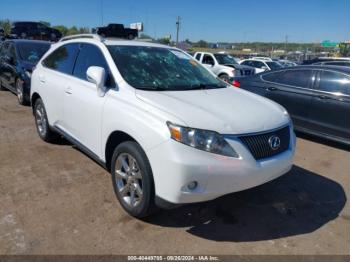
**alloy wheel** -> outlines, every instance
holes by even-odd
[[[39,104],[36,108],[35,113],[35,117],[38,130],[41,136],[45,136],[45,135],[47,131],[47,124],[46,120],[44,106],[43,108],[42,104]]]
[[[127,205],[132,208],[136,207],[141,203],[143,196],[143,191],[142,174],[138,164],[135,158],[131,155],[127,153],[121,153],[117,158],[115,166],[115,174],[116,180],[117,192],[120,196],[120,199]]]
[[[17,97],[20,104],[23,104],[24,99],[23,88],[23,82],[19,79],[17,79],[16,84]]]

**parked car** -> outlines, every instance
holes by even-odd
[[[231,56],[227,54],[223,53],[214,53],[216,54],[205,52],[196,52],[194,55],[195,59],[204,65],[208,69],[221,79],[224,81],[229,82],[229,79],[235,76],[244,76],[253,75],[255,72],[254,68],[247,66],[241,65]]]
[[[102,36],[103,37],[110,37],[125,38],[130,39],[130,40],[138,37],[138,30],[136,29],[126,28],[122,25],[124,24],[109,24],[108,26],[104,27],[98,27],[94,30],[97,34]]]
[[[115,192],[123,208],[133,216],[142,217],[150,214],[155,206],[168,207],[173,205],[205,201],[230,193],[257,186],[282,175],[290,170],[293,162],[295,138],[288,113],[279,105],[269,100],[242,90],[233,88],[221,81],[185,52],[172,47],[156,44],[114,39],[102,39],[95,35],[90,38],[67,37],[53,47],[40,61],[33,72],[31,98],[35,120],[39,136],[46,141],[53,141],[58,134],[62,135],[110,171]]]
[[[30,100],[30,81],[32,70],[39,60],[50,47],[50,42],[31,40],[7,40],[1,44],[0,49],[0,90],[8,89],[17,95],[19,103],[23,105],[28,104]]]
[[[348,63],[350,63],[350,58],[346,57],[320,57],[315,59],[307,60],[303,61],[303,65],[337,65],[344,66],[342,65],[348,66]]]
[[[275,70],[283,68],[283,66],[277,62],[273,61],[257,59],[245,59],[247,60],[243,60],[239,63],[242,65],[249,66],[255,68],[255,73],[259,73],[267,71]]]
[[[287,60],[277,60],[279,61],[275,61],[278,62],[280,64],[284,67],[293,67],[298,65],[294,62]]]
[[[236,80],[236,84],[242,88],[275,101],[285,107],[291,115],[296,130],[312,134],[344,143],[350,144],[350,68],[335,66],[299,66],[293,68],[264,73],[248,79],[242,79]]]
[[[42,40],[53,41],[58,41],[62,36],[62,35],[59,30],[49,27],[39,22],[15,22],[12,24],[11,31],[11,38],[30,39]]]
[[[5,38],[5,33],[4,29],[0,27],[0,41],[3,41]]]

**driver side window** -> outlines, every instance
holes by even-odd
[[[83,80],[87,81],[87,77],[86,73],[89,67],[92,66],[96,66],[104,68],[106,73],[106,86],[109,87],[113,87],[114,83],[107,63],[103,55],[103,54],[97,46],[90,44],[82,44],[80,50],[78,57],[76,61],[73,73],[74,76]]]
[[[203,57],[203,64],[214,65],[215,63],[213,57],[209,55],[205,54]]]

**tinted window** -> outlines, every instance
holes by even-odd
[[[284,67],[283,66],[276,62],[266,62],[266,63],[270,68],[272,70],[280,69]]]
[[[252,61],[247,60],[249,61],[244,61],[241,63],[242,65],[253,66]]]
[[[196,60],[200,61],[201,55],[202,54],[198,53],[195,58]]]
[[[106,72],[107,76],[107,81],[106,85],[109,86],[111,85],[111,81],[109,78],[110,73],[108,72],[110,71],[106,61],[102,53],[98,47],[90,44],[83,44],[78,56],[74,69],[73,75],[81,79],[86,80],[87,80],[87,76],[86,73],[89,67],[92,66],[98,66],[104,68]]]
[[[252,63],[253,67],[260,68],[264,67],[266,65],[262,62],[258,61],[252,61]]]
[[[25,42],[21,43],[18,43],[17,45],[20,58],[25,61],[33,63],[37,63],[40,59],[47,51],[50,47],[50,43],[41,42],[43,43],[36,43]]]
[[[75,61],[78,49],[78,44],[68,44],[60,47],[52,53],[43,61],[43,65],[54,70],[56,70],[60,72],[68,74],[72,74],[73,68]]]
[[[312,71],[310,70],[287,70],[285,71],[279,71],[274,73],[270,73],[266,75],[263,76],[263,79],[267,81],[274,82],[279,84],[283,84],[293,86],[304,88],[308,88],[309,86],[310,81],[312,77]]]
[[[343,74],[335,72],[329,71],[323,71],[321,75],[321,80],[319,85],[319,89],[323,91],[334,93],[338,93],[339,92],[345,94],[350,95],[350,78],[347,76]]]
[[[206,53],[203,57],[203,59],[202,63],[205,64],[214,65],[215,63],[213,57],[210,55],[206,55]]]
[[[278,83],[278,79],[280,79],[284,72],[285,71],[280,71],[272,73],[267,73],[261,76],[263,80],[271,82],[275,82]]]

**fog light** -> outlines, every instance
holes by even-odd
[[[196,189],[197,185],[198,187],[198,182],[194,181],[190,182],[187,186],[189,190],[193,190]]]

